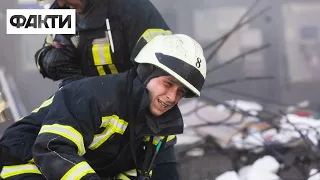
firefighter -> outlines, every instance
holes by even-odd
[[[55,81],[59,80],[63,80],[62,85],[70,81],[81,78],[85,76],[100,76],[108,74],[115,74],[129,70],[133,66],[133,62],[129,58],[135,55],[132,49],[140,49],[155,36],[159,34],[172,34],[168,26],[158,11],[149,0],[55,0],[51,6],[51,9],[62,8],[71,8],[76,10],[76,35],[48,35],[45,40],[43,47],[36,52],[35,57],[36,64],[40,72],[45,78],[49,78]],[[39,4],[43,5],[51,1],[49,0],[38,0]]]
[[[129,179],[175,180],[179,179],[177,167],[177,161],[174,153],[175,135],[183,133],[183,120],[177,104],[181,98],[199,97],[206,77],[206,63],[201,46],[189,36],[181,34],[174,35],[158,35],[143,48],[134,59],[138,66],[126,72],[113,75],[84,78],[68,84],[62,87],[50,98],[30,114],[8,128],[0,140],[2,169],[0,176],[4,179],[76,179]],[[131,170],[136,170],[134,175]]]

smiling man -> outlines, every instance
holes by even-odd
[[[185,93],[186,91],[185,87],[177,80],[174,77],[170,76],[163,76],[156,78],[148,83],[147,86],[148,91],[149,89],[150,95],[150,112],[155,115],[159,116],[164,113],[178,103]],[[163,84],[160,87],[159,84]]]
[[[88,179],[92,180],[105,179],[145,180],[149,179],[156,180],[178,180],[177,163],[174,152],[174,135],[183,133],[183,120],[179,109],[177,105],[181,98],[199,97],[206,77],[206,63],[201,46],[193,39],[186,35],[179,34],[175,35],[159,35],[147,44],[134,59],[138,66],[126,72],[113,75],[88,78],[76,81],[65,86],[33,112],[7,129],[0,141],[1,156],[0,161],[4,164],[0,176],[4,179],[28,179],[32,180],[57,179]],[[131,169],[137,170],[132,174]]]

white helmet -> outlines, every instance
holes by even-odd
[[[189,89],[193,94],[186,97],[200,96],[200,92],[203,86],[205,81],[207,68],[206,67],[206,61],[203,52],[203,50],[199,43],[190,37],[186,35],[180,34],[176,34],[172,35],[159,35],[157,36],[143,47],[139,53],[135,58],[135,62],[140,63],[145,63],[154,65],[158,67],[174,77]]]

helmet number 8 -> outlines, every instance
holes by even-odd
[[[201,60],[198,56],[196,64],[197,69],[198,68],[200,68],[201,64]]]

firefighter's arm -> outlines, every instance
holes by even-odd
[[[164,180],[162,179],[171,180],[179,180],[178,165],[176,156],[174,150],[174,146],[176,143],[176,136],[169,136],[167,142],[164,147],[160,150],[155,160],[154,167],[153,165],[151,180]]]
[[[83,156],[86,152],[86,147],[88,147],[92,141],[97,125],[101,120],[98,116],[99,112],[96,102],[88,92],[80,88],[77,84],[64,87],[55,94],[49,111],[43,122],[43,124],[34,145],[33,152],[34,160],[42,174],[48,179],[88,179],[93,180],[100,179],[93,169],[92,169]]]
[[[39,49],[35,54],[35,62],[38,69],[41,74],[45,77],[53,80],[57,80],[64,79],[73,75],[77,75],[81,74],[81,70],[79,66],[75,63],[76,55],[75,57],[76,51],[75,47],[70,39],[70,35],[48,35],[46,38],[42,48]]]
[[[126,1],[125,9],[127,16],[123,16],[124,20],[125,37],[128,43],[129,49],[130,54],[131,52],[131,57],[133,58],[137,55],[147,42],[151,41],[156,35],[163,34],[172,34],[172,33],[167,24],[159,12],[152,3],[148,0],[137,0],[133,1],[129,0],[124,0]]]

